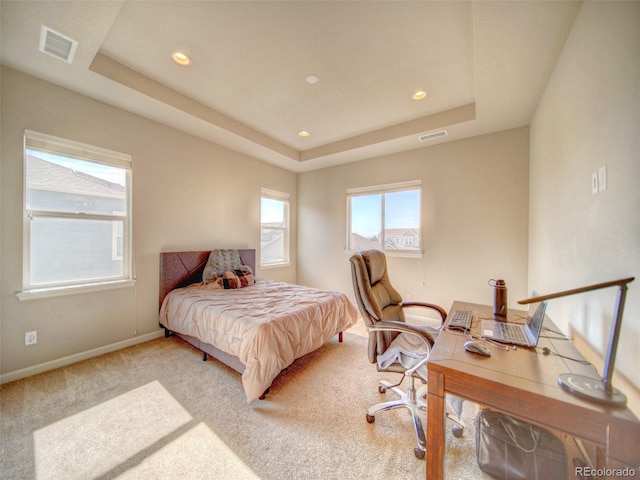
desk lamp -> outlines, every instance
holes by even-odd
[[[561,374],[558,378],[559,385],[568,392],[589,400],[608,405],[617,406],[625,406],[627,399],[623,393],[612,386],[612,378],[616,354],[621,327],[622,317],[627,289],[627,284],[634,280],[634,277],[587,286],[575,289],[538,296],[518,301],[521,304],[525,304],[542,301],[600,289],[615,286],[619,286],[614,312],[613,321],[604,366],[604,373],[602,379],[598,380],[586,376],[569,373]]]

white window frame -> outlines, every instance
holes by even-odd
[[[353,197],[368,195],[382,195],[382,204],[380,224],[381,224],[381,232],[380,249],[388,255],[392,256],[415,257],[422,257],[423,251],[422,220],[422,181],[419,180],[389,184],[354,188],[347,189],[346,216],[347,220],[346,231],[346,252],[350,253],[355,251],[351,245],[352,210],[351,201]],[[385,229],[385,194],[418,189],[419,195],[418,203],[419,213],[419,223],[418,227],[413,229],[418,230],[420,237],[420,241],[419,248],[415,251],[411,249],[389,249],[385,248],[385,239],[384,235]]]
[[[112,260],[124,260],[124,248],[123,252],[119,252],[118,246],[120,242],[119,241],[119,237],[123,237],[123,246],[124,244],[124,233],[120,233],[118,227],[118,222],[113,220],[112,225]]]
[[[262,241],[260,241],[260,268],[272,268],[290,266],[290,195],[287,193],[277,191],[266,188],[261,188],[261,193],[260,202],[264,198],[283,202],[284,208],[284,227],[270,227],[270,229],[278,229],[283,231],[283,246],[284,250],[283,254],[284,258],[282,261],[272,262],[266,262],[262,253]],[[262,215],[260,218],[260,235],[262,239]]]
[[[23,149],[24,182],[23,187],[23,291],[16,293],[19,299],[24,300],[131,286],[135,283],[133,259],[132,202],[132,159],[130,155],[25,129]],[[31,284],[31,221],[33,217],[75,218],[118,221],[123,222],[123,247],[122,258],[123,270],[122,275],[115,277],[93,279],[89,280],[65,281],[43,285]],[[125,171],[125,180],[126,212],[116,212],[112,215],[62,212],[28,209],[27,194],[27,149],[33,149],[45,152],[74,158],[98,164],[120,167]],[[115,225],[113,239],[116,240]]]

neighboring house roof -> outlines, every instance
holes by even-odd
[[[125,187],[119,184],[113,183],[103,179],[29,155],[27,158],[27,170],[28,188],[37,189],[42,189],[58,191],[63,191],[78,194],[121,197],[125,195]]]
[[[415,229],[407,228],[397,228],[393,229],[385,229],[385,237],[398,237],[402,236],[406,237],[408,236],[412,237],[419,236],[419,232]]]
[[[380,248],[380,244],[378,236],[373,237],[369,238],[364,237],[356,233],[351,233],[351,247],[359,250],[378,249]]]
[[[380,249],[380,236],[378,235],[368,238],[353,232],[351,235],[351,248],[358,250]],[[419,237],[418,229],[410,229],[405,228],[401,229],[385,229],[385,249],[394,249],[398,248],[397,244],[390,240],[391,238],[404,237]],[[412,249],[411,247],[403,245],[400,249]]]

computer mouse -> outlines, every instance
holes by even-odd
[[[478,354],[484,356],[491,356],[491,353],[487,347],[477,342],[473,341],[467,341],[464,345],[464,349],[467,351]]]

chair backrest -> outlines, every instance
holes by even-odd
[[[403,298],[392,285],[388,275],[385,255],[379,250],[369,250],[353,254],[350,260],[352,271],[352,276],[355,298],[365,324],[369,327],[374,327],[377,322],[384,320],[406,321],[401,304]],[[377,355],[383,353],[398,333],[394,332],[369,332],[369,359],[372,363],[376,362]]]

